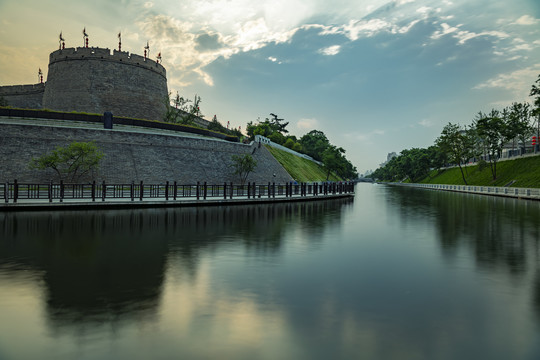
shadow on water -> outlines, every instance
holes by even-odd
[[[540,202],[488,196],[396,187],[392,187],[387,198],[389,209],[399,209],[400,218],[406,222],[423,221],[427,218],[431,219],[436,225],[438,240],[445,257],[451,260],[463,249],[472,254],[479,269],[505,272],[517,280],[523,279],[530,275],[534,279],[532,299],[536,313],[540,319]]]
[[[44,300],[48,324],[53,331],[70,331],[71,326],[83,327],[87,325],[110,324],[117,325],[145,318],[149,320],[156,317],[164,284],[168,259],[173,255],[178,261],[174,263],[190,278],[195,278],[199,258],[205,252],[232,241],[251,251],[272,255],[279,253],[284,235],[292,224],[305,223],[305,232],[319,232],[324,228],[340,221],[341,213],[353,203],[351,199],[269,205],[164,209],[37,213],[0,213],[0,275],[34,272],[45,289]]]

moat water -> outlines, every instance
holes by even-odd
[[[38,213],[0,213],[0,360],[29,359],[454,359],[540,359],[540,202],[362,184],[358,184],[355,199],[274,205],[206,208]]]

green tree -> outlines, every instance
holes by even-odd
[[[9,105],[6,99],[2,96],[0,96],[0,107],[5,107],[9,106]]]
[[[194,102],[188,99],[180,96],[178,93],[174,99],[170,99],[170,92],[164,100],[166,111],[163,118],[163,121],[171,123],[186,125],[193,125],[195,118],[202,118],[203,116],[200,110],[201,97],[195,94]]]
[[[322,162],[327,171],[327,176],[326,180],[327,182],[332,171],[333,172],[339,175],[343,173],[346,168],[346,160],[344,156],[345,150],[339,146],[339,148],[333,145],[329,145],[323,152],[322,157]]]
[[[531,116],[537,119],[535,120],[536,126],[536,133],[537,139],[540,139],[540,75],[539,73],[538,78],[535,82],[537,85],[533,84],[529,95],[530,96],[534,97],[533,108],[531,112]]]
[[[294,149],[293,148],[295,144],[295,141],[291,138],[287,138],[287,139],[283,145],[288,148],[290,149]]]
[[[238,175],[240,180],[240,184],[243,185],[247,179],[248,175],[257,167],[257,163],[250,154],[246,154],[242,156],[238,155],[234,155],[231,157],[233,170],[234,175]]]
[[[98,169],[100,161],[104,155],[93,142],[72,142],[66,147],[58,147],[50,153],[37,158],[33,158],[30,163],[30,168],[43,170],[49,168],[54,170],[57,174],[60,180],[67,180],[75,183],[85,176]]]
[[[462,129],[459,125],[450,123],[443,128],[440,136],[436,141],[436,145],[444,152],[445,152],[448,159],[451,163],[458,165],[465,185],[467,183],[464,170],[462,165],[466,164],[470,158],[474,156],[474,136],[472,130]]]
[[[322,161],[322,155],[325,150],[330,146],[330,142],[326,136],[322,131],[317,130],[313,130],[300,138],[300,142],[302,146],[304,153],[310,156],[315,160]]]
[[[529,103],[514,103],[507,109],[508,115],[505,117],[506,137],[512,141],[514,150],[516,140],[520,143],[523,150],[529,137],[533,132],[533,129],[530,123],[531,112]]]
[[[477,116],[474,121],[477,133],[484,145],[489,157],[489,161],[493,179],[494,181],[497,177],[497,161],[501,154],[504,144],[508,140],[505,135],[506,133],[505,125],[500,113],[498,110],[492,109],[489,114],[483,114],[481,111]]]

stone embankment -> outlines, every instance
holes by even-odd
[[[496,196],[516,198],[521,199],[540,200],[540,188],[527,188],[501,187],[485,186],[463,185],[433,184],[400,183],[388,183],[388,185],[410,187],[434,190],[438,190],[476,194]]]

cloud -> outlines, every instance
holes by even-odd
[[[303,118],[298,121],[297,125],[296,125],[298,129],[304,130],[308,130],[315,129],[319,124],[318,120],[313,118]]]
[[[507,90],[513,93],[516,97],[525,99],[528,95],[531,87],[540,71],[540,62],[531,66],[508,73],[504,73],[475,86],[473,89],[480,90],[494,88],[499,88]]]
[[[526,25],[524,26],[530,25],[534,25],[540,22],[540,19],[533,18],[532,16],[528,15],[524,15],[519,18],[518,18],[514,24],[521,25]]]
[[[430,38],[435,40],[440,38],[444,36],[455,32],[459,30],[459,24],[457,27],[453,27],[449,25],[446,23],[442,23],[441,26],[442,30],[438,30],[434,32],[431,36],[432,37]]]
[[[319,54],[320,53],[327,56],[331,56],[336,55],[340,52],[341,46],[339,45],[335,45],[325,48],[319,50]]]
[[[417,123],[421,126],[425,127],[429,127],[433,126],[433,122],[431,120],[427,119],[424,119],[420,121]]]

